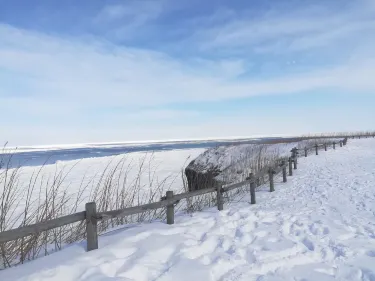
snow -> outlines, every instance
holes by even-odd
[[[222,182],[231,183],[243,181],[252,172],[251,167],[258,166],[253,164],[257,159],[259,157],[272,161],[276,158],[287,157],[291,156],[291,150],[296,147],[301,148],[306,146],[311,147],[311,140],[287,143],[265,144],[241,144],[215,147],[207,150],[196,158],[192,165],[192,169],[197,169],[200,173],[204,173],[210,170],[214,170],[219,169],[221,172],[215,179]],[[317,140],[320,144],[324,141],[329,141],[327,140]],[[342,139],[330,139],[335,141],[339,141]]]
[[[175,280],[256,280],[260,281],[273,280],[317,280],[321,281],[336,280],[375,280],[375,139],[349,140],[347,146],[301,159],[293,177],[288,177],[288,183],[275,182],[275,192],[269,193],[267,187],[257,192],[257,205],[249,205],[249,194],[237,202],[225,206],[225,210],[220,212],[213,208],[191,215],[178,215],[173,226],[160,222],[156,222],[149,224],[126,226],[102,235],[99,239],[99,250],[85,252],[85,242],[76,243],[67,247],[61,251],[14,268],[0,271],[0,280],[76,280],[156,280],[160,281]]]
[[[1,152],[9,152],[14,154],[18,153],[27,152],[37,152],[62,150],[79,149],[111,148],[121,147],[138,146],[150,146],[158,144],[168,144],[170,145],[182,143],[189,143],[212,142],[232,141],[239,142],[253,140],[259,140],[260,138],[279,137],[288,137],[283,135],[263,135],[261,136],[233,137],[219,138],[207,138],[185,139],[156,140],[138,141],[104,142],[106,143],[88,143],[66,144],[62,144],[31,146],[7,146],[3,147]]]
[[[184,150],[174,150],[162,152],[150,152],[146,153],[142,152],[131,153],[114,156],[99,157],[68,161],[58,161],[55,165],[35,166],[28,166],[22,167],[17,177],[18,183],[20,190],[27,190],[29,184],[31,179],[36,179],[37,186],[41,185],[41,192],[39,188],[32,193],[31,201],[37,202],[40,193],[43,195],[45,188],[50,187],[48,183],[52,182],[57,172],[62,171],[62,178],[60,190],[65,191],[74,201],[78,192],[80,187],[87,186],[83,193],[83,198],[88,198],[94,187],[100,182],[103,172],[106,175],[110,174],[110,168],[105,173],[106,167],[114,168],[119,162],[123,160],[127,169],[123,171],[129,186],[137,180],[142,187],[139,194],[148,193],[152,188],[163,187],[161,188],[181,192],[182,186],[181,170],[185,167],[190,160],[195,158],[205,150],[203,149],[188,149]],[[13,217],[16,217],[23,212],[25,196],[19,198],[19,204],[14,204],[17,208],[13,213]],[[77,211],[82,211],[87,200],[82,201],[78,207]],[[153,179],[153,184],[150,183],[150,174]],[[160,182],[164,182],[163,186],[159,186]],[[0,192],[3,187],[0,184]],[[13,170],[11,168],[9,175]]]
[[[251,140],[256,140],[274,138],[294,138],[299,136],[284,134],[272,134],[268,135],[259,135],[243,136],[221,137],[196,138],[184,139],[151,140],[141,141],[129,141],[107,142],[87,143],[65,144],[42,145],[20,146],[11,146],[7,145],[3,147],[1,152],[9,152],[14,154],[18,153],[27,152],[36,152],[77,149],[84,149],[107,148],[125,147],[132,146],[150,146],[158,144],[170,144],[170,145],[182,143],[190,143],[213,142],[224,142],[233,141],[238,143]]]

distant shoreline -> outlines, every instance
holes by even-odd
[[[272,138],[289,138],[295,136],[279,135],[256,135],[247,137],[241,136],[232,137],[210,138],[181,139],[161,140],[132,141],[105,142],[97,142],[99,143],[92,142],[88,143],[66,144],[39,145],[32,145],[28,146],[24,145],[20,146],[6,146],[4,150],[7,151],[11,151],[15,153],[23,152],[36,151],[45,151],[66,149],[83,148],[108,147],[124,146],[145,145],[155,144],[178,143],[205,142],[232,141],[238,142],[241,141],[256,140]]]
[[[267,137],[269,138],[225,139],[179,141],[150,142],[144,143],[124,143],[100,144],[80,146],[53,147],[41,149],[41,148],[16,149],[16,150],[9,149],[0,155],[3,160],[11,159],[10,166],[14,167],[19,166],[34,166],[55,164],[58,161],[66,161],[97,157],[113,156],[123,154],[139,152],[146,152],[180,150],[202,148],[208,148],[217,146],[239,144],[259,143],[282,142],[292,140],[287,138]]]

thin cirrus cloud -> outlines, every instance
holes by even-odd
[[[154,21],[158,19],[166,8],[165,1],[129,1],[125,4],[123,3],[111,4],[104,6],[92,20],[95,29],[97,29],[107,38],[117,41],[126,41],[130,42],[135,37],[139,36],[139,33],[145,33],[145,27],[149,26]]]
[[[261,96],[281,95],[295,93],[304,94],[314,90],[333,89],[337,92],[350,93],[375,93],[375,39],[370,36],[375,30],[375,24],[371,16],[375,10],[370,1],[360,1],[340,10],[325,6],[297,7],[291,11],[279,5],[255,15],[247,10],[239,11],[224,5],[196,18],[173,19],[167,29],[165,24],[167,16],[181,8],[166,1],[133,1],[105,6],[98,10],[95,16],[87,20],[87,25],[97,26],[102,32],[95,35],[82,31],[81,36],[71,36],[19,27],[0,22],[0,82],[10,81],[0,88],[0,107],[5,116],[12,116],[16,107],[19,116],[9,118],[7,126],[21,128],[33,126],[50,129],[57,123],[63,127],[64,141],[75,142],[74,136],[69,137],[69,128],[80,133],[79,141],[89,141],[101,134],[85,128],[91,121],[112,132],[128,121],[138,119],[145,127],[141,134],[136,126],[129,126],[129,130],[133,130],[132,139],[145,138],[156,139],[151,135],[147,138],[147,123],[155,125],[156,120],[166,124],[164,129],[159,128],[157,137],[169,137],[168,125],[170,120],[183,119],[186,126],[175,131],[190,137],[201,137],[202,131],[212,136],[223,132],[212,125],[215,115],[210,116],[211,120],[201,123],[202,129],[192,129],[203,114],[188,104],[201,103],[207,104]],[[147,35],[150,28],[161,33],[154,47],[137,45],[135,39]],[[279,64],[279,70],[271,77],[263,77],[254,71],[270,63]],[[313,61],[326,56],[325,50],[315,50],[322,47],[327,48],[335,47],[336,51],[331,60],[317,64]],[[163,32],[180,35],[164,42]],[[258,60],[258,53],[271,54]],[[118,141],[122,138],[120,133],[112,133]],[[120,44],[121,38],[133,43]],[[16,141],[22,133],[18,132],[12,140]],[[106,120],[112,125],[110,130],[106,125]],[[186,109],[181,110],[181,104],[186,105]],[[40,141],[49,143],[41,136]],[[297,63],[289,64],[290,59]],[[123,135],[125,141],[129,135]],[[264,127],[262,133],[268,130]]]
[[[232,77],[244,71],[244,64],[242,60],[224,61],[218,60],[182,61],[157,52],[134,49],[103,44],[99,41],[94,41],[87,44],[43,35],[39,33],[23,31],[6,26],[1,26],[0,34],[7,44],[0,49],[0,64],[2,68],[18,74],[16,79],[20,79],[29,86],[26,93],[20,93],[18,89],[1,89],[2,96],[19,96],[54,103],[84,100],[81,106],[96,105],[125,105],[148,106],[184,102],[222,100],[247,97],[257,95],[290,93],[325,87],[336,87],[346,90],[355,90],[358,85],[365,90],[374,90],[375,86],[372,80],[374,61],[365,56],[362,61],[347,61],[341,65],[297,74],[287,75],[265,80],[245,79],[239,80]]]
[[[314,5],[307,5],[303,7],[289,6],[282,6],[278,10],[272,9],[264,13],[255,15],[247,11],[228,17],[229,12],[225,13],[221,11],[220,15],[225,14],[224,21],[219,24],[214,24],[204,29],[198,29],[188,40],[196,42],[196,47],[203,51],[224,53],[224,54],[233,52],[241,54],[245,53],[250,54],[259,52],[280,54],[299,51],[311,51],[318,47],[328,47],[332,46],[346,48],[340,44],[351,41],[355,38],[358,46],[361,42],[374,45],[374,39],[371,35],[375,33],[374,4],[370,1],[358,1],[347,4],[345,8],[340,7],[338,1],[332,1],[337,4],[333,7]]]

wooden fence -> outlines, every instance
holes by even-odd
[[[291,152],[291,157],[279,161],[274,165],[263,169],[256,174],[251,173],[246,180],[238,183],[227,185],[209,188],[178,194],[173,194],[173,191],[167,191],[166,196],[161,199],[161,201],[133,207],[122,209],[103,212],[96,212],[96,202],[86,203],[84,211],[54,219],[29,225],[6,231],[0,233],[0,243],[4,243],[9,241],[14,240],[73,223],[82,221],[86,221],[87,252],[98,248],[98,239],[97,224],[99,220],[105,220],[118,217],[123,217],[161,208],[166,208],[166,218],[167,224],[174,224],[174,207],[180,200],[215,192],[217,197],[217,207],[219,211],[224,209],[223,194],[232,190],[249,185],[250,193],[250,200],[251,204],[256,204],[256,197],[255,190],[259,179],[268,176],[270,189],[270,192],[275,191],[274,180],[275,175],[282,172],[283,182],[287,182],[287,168],[289,176],[293,176],[293,170],[297,169],[298,159],[301,155],[300,151],[304,151],[304,156],[307,157],[310,150],[314,150],[317,156],[319,153],[319,148],[323,148],[326,152],[328,144],[326,144],[316,145],[302,149],[293,148]],[[329,143],[335,150],[338,143],[341,147],[346,144],[347,138],[342,141]]]

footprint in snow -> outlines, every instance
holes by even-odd
[[[302,241],[302,242],[306,247],[307,248],[311,251],[314,251],[315,249],[315,247],[312,241],[307,238],[304,238]]]

